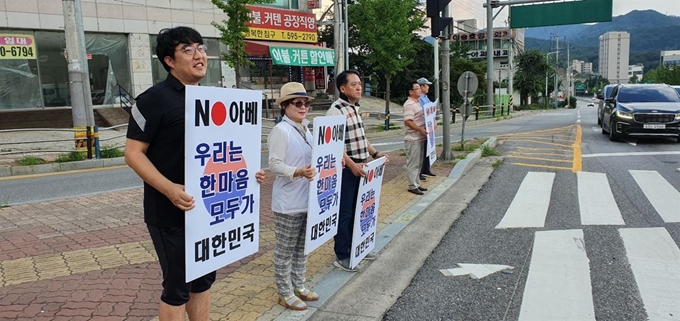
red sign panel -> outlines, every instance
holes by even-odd
[[[265,7],[247,6],[251,11],[250,13],[252,20],[245,25],[252,28],[269,29],[308,32],[317,32],[317,28],[315,16],[313,13],[308,13],[304,12],[278,9]]]
[[[323,67],[314,67],[315,88],[316,89],[325,89],[326,87],[326,79]]]
[[[308,0],[308,9],[316,9],[321,7],[320,4],[320,0]]]

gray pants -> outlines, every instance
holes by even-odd
[[[307,213],[283,214],[279,213],[275,213],[275,232],[277,243],[274,253],[275,279],[278,289],[278,294],[284,297],[288,297],[293,295],[293,288],[300,289],[304,288],[306,269],[306,257],[304,253]]]
[[[406,164],[406,168],[408,176],[409,188],[411,190],[419,188],[420,177],[420,173],[423,161],[423,149],[425,146],[424,141],[405,141],[405,147],[407,159]]]

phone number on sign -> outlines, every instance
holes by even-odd
[[[248,32],[245,33],[246,38],[253,39],[277,40],[284,41],[288,41],[311,42],[309,43],[317,42],[317,33],[283,31],[263,29],[250,28]]]
[[[33,58],[34,56],[33,48],[24,46],[0,46],[0,57],[24,58]]]

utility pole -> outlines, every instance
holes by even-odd
[[[343,41],[344,42],[342,19],[343,18],[341,0],[334,0],[334,43],[335,59],[334,74],[336,79],[334,82],[337,80],[337,76],[344,70],[344,55],[343,51],[344,47]],[[335,99],[339,99],[339,92],[336,85],[334,89],[335,95],[334,94]]]
[[[558,81],[559,65],[559,49],[560,51],[559,44],[559,37],[560,36],[556,35],[556,51],[555,49],[556,55],[556,69],[554,79],[554,98],[555,108],[558,108],[558,84],[557,79]]]
[[[435,100],[439,100],[439,104],[440,102],[441,104],[440,96],[439,85],[440,81],[439,72],[439,39],[436,37],[434,37],[433,45],[434,57],[434,78],[433,85],[435,96]]]
[[[89,79],[89,75],[87,63],[83,25],[81,4],[81,0],[62,0],[62,6],[64,17],[64,23],[66,46],[65,56],[68,64],[69,86],[71,101],[73,124],[74,128],[79,127],[79,129],[86,126],[95,127],[90,90]],[[82,136],[76,132],[74,136],[82,138]]]
[[[567,108],[570,107],[570,99],[572,90],[571,89],[571,71],[572,65],[570,59],[570,48],[568,40],[567,43],[567,64],[566,73],[567,89],[567,93],[566,97],[567,101]]]
[[[513,62],[514,38],[512,34],[512,30],[510,30],[510,49],[508,53],[509,55],[509,62],[508,84],[507,88],[508,88],[509,99],[508,104],[508,116],[510,111],[514,109],[514,89],[513,85],[514,77],[514,66]]]
[[[349,63],[349,38],[348,34],[349,34],[348,11],[348,0],[341,0],[343,4],[343,11],[344,31],[343,29],[344,35],[344,64],[345,68],[343,69],[347,70],[351,69],[351,67]]]
[[[440,158],[444,160],[452,160],[450,129],[450,121],[451,117],[450,112],[450,56],[450,39],[449,41],[451,30],[450,25],[447,25],[443,32],[442,51],[442,92],[441,96],[442,102],[443,119],[442,123],[443,125],[443,148]],[[447,4],[442,12],[442,17],[445,18],[450,17],[449,10],[449,5]]]
[[[487,40],[487,104],[490,106],[494,104],[494,100],[493,93],[494,95],[493,80],[493,59],[494,53],[493,42],[494,38],[493,29],[493,10],[492,3],[498,2],[491,0],[486,0],[487,28],[486,34]]]

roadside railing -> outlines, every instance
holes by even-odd
[[[510,108],[504,104],[497,105],[472,105],[472,109],[471,113],[467,119],[470,119],[470,117],[474,117],[474,121],[475,120],[490,118],[494,118],[500,116],[509,115],[510,111]],[[456,124],[456,114],[460,114],[463,112],[457,108],[452,108],[452,122]],[[461,115],[457,117],[463,117]]]
[[[0,143],[0,156],[28,154],[34,154],[38,153],[43,154],[58,153],[82,152],[87,153],[87,159],[95,158],[99,159],[101,150],[100,143],[110,141],[126,136],[125,132],[104,138],[100,137],[100,132],[113,131],[123,127],[127,127],[128,123],[117,125],[108,127],[86,126],[82,129],[64,128],[37,128],[15,129],[0,130],[0,134],[11,133],[33,132],[42,133],[71,133],[72,137],[66,138],[31,140],[18,140]],[[25,149],[18,149],[14,150],[12,146],[40,145],[40,147]],[[73,149],[68,149],[58,145],[59,143],[72,142]],[[106,147],[108,149],[123,148],[125,143],[120,143],[116,145],[110,145]],[[46,148],[45,145],[51,145],[55,148]],[[57,134],[52,136],[61,136]]]
[[[116,86],[118,90],[118,97],[117,95],[120,105],[121,109],[122,108],[129,114],[131,113],[131,109],[134,104],[134,99],[132,95],[124,88],[120,85],[116,83]]]

